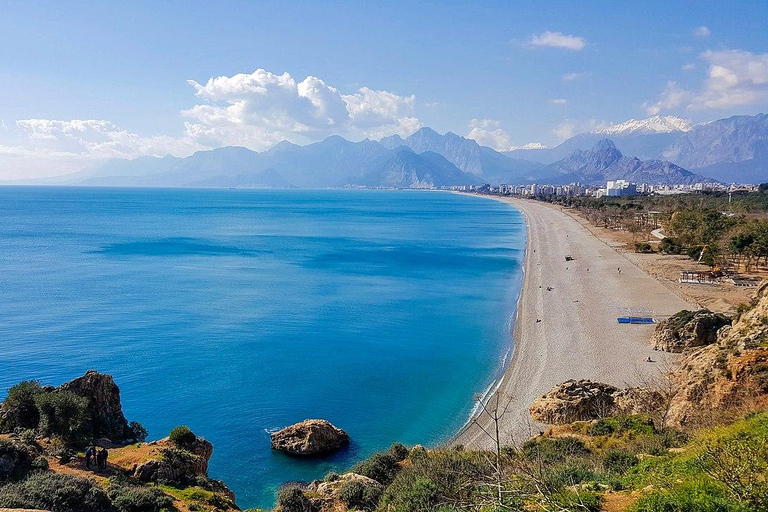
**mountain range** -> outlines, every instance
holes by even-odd
[[[621,152],[645,160],[649,159],[664,160],[693,172],[727,183],[757,183],[768,181],[768,114],[759,114],[751,116],[735,116],[706,123],[696,123],[682,118],[670,116],[656,116],[646,119],[629,121],[572,137],[554,148],[522,149],[505,152],[508,156],[546,164],[551,164],[567,157],[577,150],[588,150],[600,140],[609,137]]]
[[[114,159],[88,170],[50,181],[57,184],[100,186],[175,187],[326,188],[349,187],[426,188],[487,183],[525,184],[530,183],[565,184],[575,182],[591,185],[604,184],[606,180],[625,179],[639,183],[682,184],[711,181],[754,183],[768,181],[768,115],[738,116],[702,124],[671,116],[630,121],[573,137],[554,148],[535,146],[502,153],[454,133],[440,134],[430,128],[423,128],[405,138],[395,135],[379,140],[349,141],[339,136],[332,136],[316,143],[300,146],[284,141],[262,153],[239,147],[224,147],[196,153],[186,158],[144,156],[132,160]]]

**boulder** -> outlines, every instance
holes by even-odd
[[[309,419],[282,429],[276,433],[271,434],[271,448],[294,455],[312,455],[333,452],[349,444],[350,440],[349,435],[344,431],[336,427],[326,420],[316,419]]]
[[[639,414],[647,411],[661,399],[657,392],[636,388],[621,389],[604,383],[595,382],[588,380],[570,380],[556,386],[547,393],[534,401],[529,410],[532,418],[537,421],[547,424],[566,424],[578,421],[587,421],[609,416],[623,414]]]
[[[718,331],[731,323],[731,317],[703,309],[698,311],[683,310],[658,324],[651,340],[655,349],[670,352],[679,353],[685,350],[713,344],[717,341]]]
[[[122,409],[119,389],[110,375],[100,373],[91,369],[83,376],[61,385],[58,389],[72,392],[89,400],[87,405],[85,427],[91,436],[95,438],[105,438],[115,441],[125,440],[131,438],[132,434]]]

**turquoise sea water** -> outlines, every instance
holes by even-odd
[[[241,507],[271,507],[280,482],[321,478],[329,470],[340,470],[395,441],[436,445],[451,438],[471,413],[473,393],[484,391],[496,377],[511,349],[510,328],[520,284],[525,232],[522,216],[508,205],[483,199],[436,192],[342,191],[154,190],[4,187],[0,197],[0,399],[15,382],[32,378],[56,385],[93,369],[112,374],[121,389],[125,415],[146,425],[152,438],[162,437],[178,424],[185,424],[215,444],[209,474],[226,482],[235,492]],[[269,431],[308,418],[325,418],[351,433],[351,448],[326,459],[299,460],[269,450]]]

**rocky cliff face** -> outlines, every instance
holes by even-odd
[[[715,411],[720,415],[730,409],[750,408],[761,404],[768,405],[768,281],[758,289],[756,305],[728,326],[719,330],[716,343],[689,352],[682,361],[679,370],[673,375],[674,387],[669,414],[669,423],[683,426]]]
[[[659,323],[651,339],[655,349],[670,352],[680,353],[687,349],[695,348],[715,343],[720,329],[730,324],[732,319],[726,315],[715,313],[704,309],[695,312],[684,310]]]
[[[86,412],[86,428],[94,438],[106,438],[116,442],[131,438],[131,433],[128,423],[123,413],[122,409],[119,389],[110,375],[99,373],[90,369],[86,374],[69,382],[63,384],[57,389],[70,391],[89,400]]]

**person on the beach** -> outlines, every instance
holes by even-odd
[[[90,469],[93,456],[93,449],[90,445],[86,450],[85,454],[85,458],[86,468]]]
[[[622,268],[618,267],[618,273],[621,274],[621,269]]]

